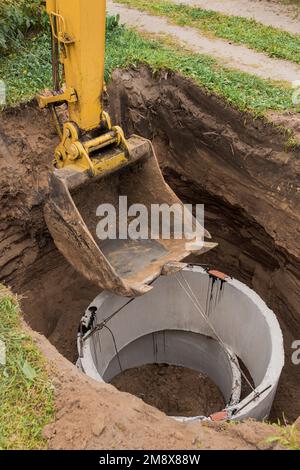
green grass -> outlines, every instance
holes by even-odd
[[[278,444],[288,450],[299,451],[300,449],[300,433],[295,424],[290,426],[284,426],[275,424],[273,425],[276,430],[276,435],[273,436],[267,439],[267,444]]]
[[[187,52],[173,44],[148,39],[133,31],[119,25],[111,18],[107,35],[107,49],[105,79],[108,83],[115,68],[136,67],[141,63],[147,64],[155,71],[162,69],[168,69],[179,73],[185,77],[191,78],[199,85],[205,88],[208,92],[215,93],[225,98],[226,101],[242,110],[249,110],[256,114],[260,114],[270,110],[284,110],[292,108],[291,95],[291,90],[283,85],[265,80],[249,74],[227,69],[218,65],[216,61],[208,56]],[[0,60],[0,78],[6,82],[8,90],[8,104],[12,105],[27,101],[43,88],[51,86],[50,42],[47,36],[41,35],[28,41],[25,48],[19,52]]]
[[[13,105],[29,101],[39,91],[52,85],[51,57],[50,52],[51,45],[48,35],[43,34],[26,41],[23,48],[7,56],[0,59],[0,79],[5,82],[7,90],[8,105]]]
[[[136,66],[142,62],[150,65],[154,71],[166,68],[179,73],[187,78],[191,78],[199,85],[205,88],[210,92],[215,93],[225,98],[227,102],[236,106],[241,110],[249,110],[259,114],[271,109],[278,110],[292,108],[291,95],[291,89],[277,85],[271,82],[249,74],[221,67],[213,58],[205,55],[190,53],[175,45],[169,46],[160,41],[146,39],[137,33],[123,28],[118,28],[117,32],[111,31],[108,35],[106,70],[106,78],[108,81],[113,70],[118,67]]]
[[[164,0],[153,0],[149,2],[148,0],[117,0],[117,2],[159,16],[164,16],[170,19],[174,23],[181,26],[190,26],[198,29],[202,32],[209,35],[225,39],[238,44],[243,44],[258,51],[267,53],[271,57],[275,57],[288,60],[300,64],[300,36],[292,34],[270,26],[266,26],[251,19],[233,16],[229,16],[213,11],[190,6],[183,4],[175,4],[170,1]]]
[[[54,411],[53,388],[46,371],[44,359],[30,338],[23,330],[21,323],[19,305],[10,292],[0,286],[0,340],[5,343],[7,360],[5,366],[0,364],[0,450],[21,450],[42,449],[46,448],[46,442],[42,437],[42,428],[51,421]]]
[[[21,47],[27,35],[32,34],[38,31],[45,30],[48,25],[48,18],[45,11],[44,0],[0,0],[0,54],[8,54],[12,49],[16,49]]]

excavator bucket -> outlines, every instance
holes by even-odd
[[[215,247],[213,243],[204,242],[190,249],[187,244],[191,240],[170,238],[149,239],[124,239],[120,237],[120,220],[118,220],[117,237],[112,239],[100,239],[96,228],[100,220],[96,210],[100,205],[109,204],[116,209],[116,215],[119,210],[120,195],[127,198],[128,208],[134,204],[143,204],[151,214],[151,205],[165,205],[182,204],[163,179],[151,142],[140,137],[132,136],[128,141],[130,156],[129,164],[114,172],[109,169],[100,176],[92,177],[88,171],[83,172],[71,167],[54,171],[49,177],[50,188],[49,199],[45,207],[45,216],[48,227],[58,248],[74,268],[98,287],[128,297],[143,295],[151,289],[151,282],[160,275],[167,264],[182,261],[193,252],[201,254]],[[107,150],[105,158],[112,159],[115,149]],[[206,237],[211,238],[207,232]]]

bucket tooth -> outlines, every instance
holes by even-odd
[[[212,249],[216,244],[204,242],[201,246],[196,245],[188,250],[187,240],[123,240],[123,239],[100,241],[96,235],[98,220],[97,215],[97,207],[102,204],[111,204],[114,208],[119,209],[119,196],[127,196],[128,206],[135,204],[143,204],[150,212],[152,204],[166,204],[170,206],[174,204],[182,204],[164,180],[150,141],[133,135],[128,141],[130,156],[128,165],[112,172],[108,172],[96,177],[91,177],[88,171],[83,172],[71,167],[65,169],[57,170],[49,176],[49,198],[45,208],[45,216],[48,227],[57,247],[75,269],[98,287],[126,297],[134,297],[145,294],[150,290],[152,281],[160,276],[166,263],[179,262],[194,252],[202,253]]]

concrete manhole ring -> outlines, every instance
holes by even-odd
[[[219,388],[227,404],[226,408],[207,419],[238,419],[253,418],[261,420],[268,418],[284,363],[283,337],[275,315],[255,292],[237,280],[229,278],[216,271],[208,271],[199,266],[188,266],[182,272],[160,277],[153,283],[153,290],[144,296],[131,300],[106,292],[101,293],[90,305],[82,321],[78,343],[80,357],[78,364],[87,375],[99,381],[109,382],[122,371],[143,365],[156,363],[182,366],[206,374]],[[241,360],[249,372],[254,384],[252,392],[241,400],[241,371],[237,357]],[[190,421],[207,418],[198,416],[193,418],[179,418]]]

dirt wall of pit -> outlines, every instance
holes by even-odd
[[[192,82],[175,74],[163,72],[154,75],[147,67],[138,70],[116,71],[109,89],[110,110],[115,121],[123,126],[127,135],[137,132],[153,141],[161,167],[168,182],[185,202],[206,204],[206,226],[220,247],[197,261],[212,264],[243,281],[258,292],[278,316],[285,338],[287,362],[274,407],[273,418],[282,417],[282,411],[290,421],[300,416],[300,370],[291,363],[291,343],[300,337],[300,199],[299,182],[300,168],[299,149],[286,150],[286,132],[263,120],[240,113],[215,96],[209,96]],[[79,320],[86,306],[98,294],[97,290],[77,274],[56,250],[43,219],[43,204],[48,192],[47,177],[57,139],[48,113],[41,111],[33,104],[6,111],[0,115],[0,281],[10,285],[14,291],[23,296],[23,304],[28,322],[33,328],[47,336],[60,352],[73,361],[76,357],[75,338]]]

